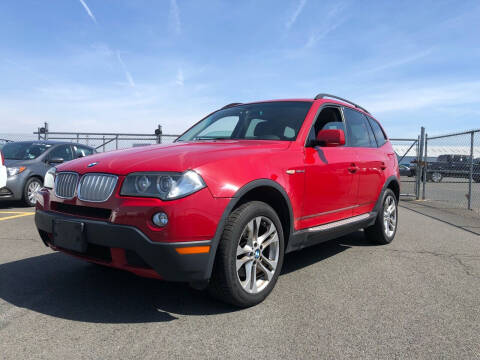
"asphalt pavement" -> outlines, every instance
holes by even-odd
[[[400,208],[400,226],[395,241],[387,246],[374,246],[366,241],[362,231],[287,256],[282,274],[273,292],[264,303],[252,308],[239,310],[210,299],[205,293],[190,289],[187,285],[140,278],[130,274],[93,265],[50,250],[44,246],[34,228],[31,209],[0,206],[0,359],[169,359],[203,358],[230,359],[280,359],[333,358],[376,359],[380,358],[405,359],[480,359],[480,236],[406,208]]]

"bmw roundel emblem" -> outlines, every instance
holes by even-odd
[[[98,164],[96,163],[98,162],[94,162],[89,164],[88,163],[87,167],[90,168]]]

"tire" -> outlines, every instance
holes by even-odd
[[[23,201],[27,206],[31,207],[35,206],[36,202],[36,192],[42,187],[42,183],[40,179],[33,177],[29,179],[28,179],[25,185],[23,193]]]
[[[443,177],[443,175],[441,173],[437,172],[433,172],[430,177],[432,182],[436,183],[440,183],[442,181]]]
[[[280,273],[283,264],[284,252],[284,239],[282,225],[276,212],[267,204],[259,201],[252,201],[242,205],[232,212],[228,218],[218,247],[211,279],[208,286],[208,290],[211,296],[224,302],[243,308],[255,305],[263,301],[273,289]]]
[[[398,201],[395,195],[391,189],[386,189],[382,198],[382,205],[376,219],[375,224],[365,229],[365,234],[368,240],[374,243],[384,245],[391,243],[395,236],[398,225]],[[393,206],[392,210],[387,210],[392,204]],[[386,217],[388,212],[388,218]]]

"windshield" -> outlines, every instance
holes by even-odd
[[[8,143],[3,146],[2,150],[5,159],[16,160],[31,160],[36,158],[46,151],[46,150],[53,145],[48,144],[36,143],[21,143],[11,142],[13,143]]]
[[[176,140],[181,141],[235,139],[258,140],[273,140],[294,141],[313,102],[303,101],[279,101],[242,105],[236,106],[215,112],[198,123]]]

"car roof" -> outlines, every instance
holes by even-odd
[[[340,100],[328,98],[317,99],[307,98],[296,98],[292,99],[281,99],[265,100],[243,103],[234,103],[225,107],[233,107],[237,106],[255,104],[259,103],[274,102],[309,102],[314,103],[312,102],[330,103],[343,106],[360,112],[367,116],[372,118],[376,120],[374,116],[363,109],[364,108],[357,107],[349,103]]]
[[[35,144],[54,145],[62,145],[66,144],[75,145],[79,145],[93,149],[93,147],[87,145],[76,143],[65,141],[61,141],[43,140],[32,140],[28,141],[16,141],[11,143],[30,144]]]

